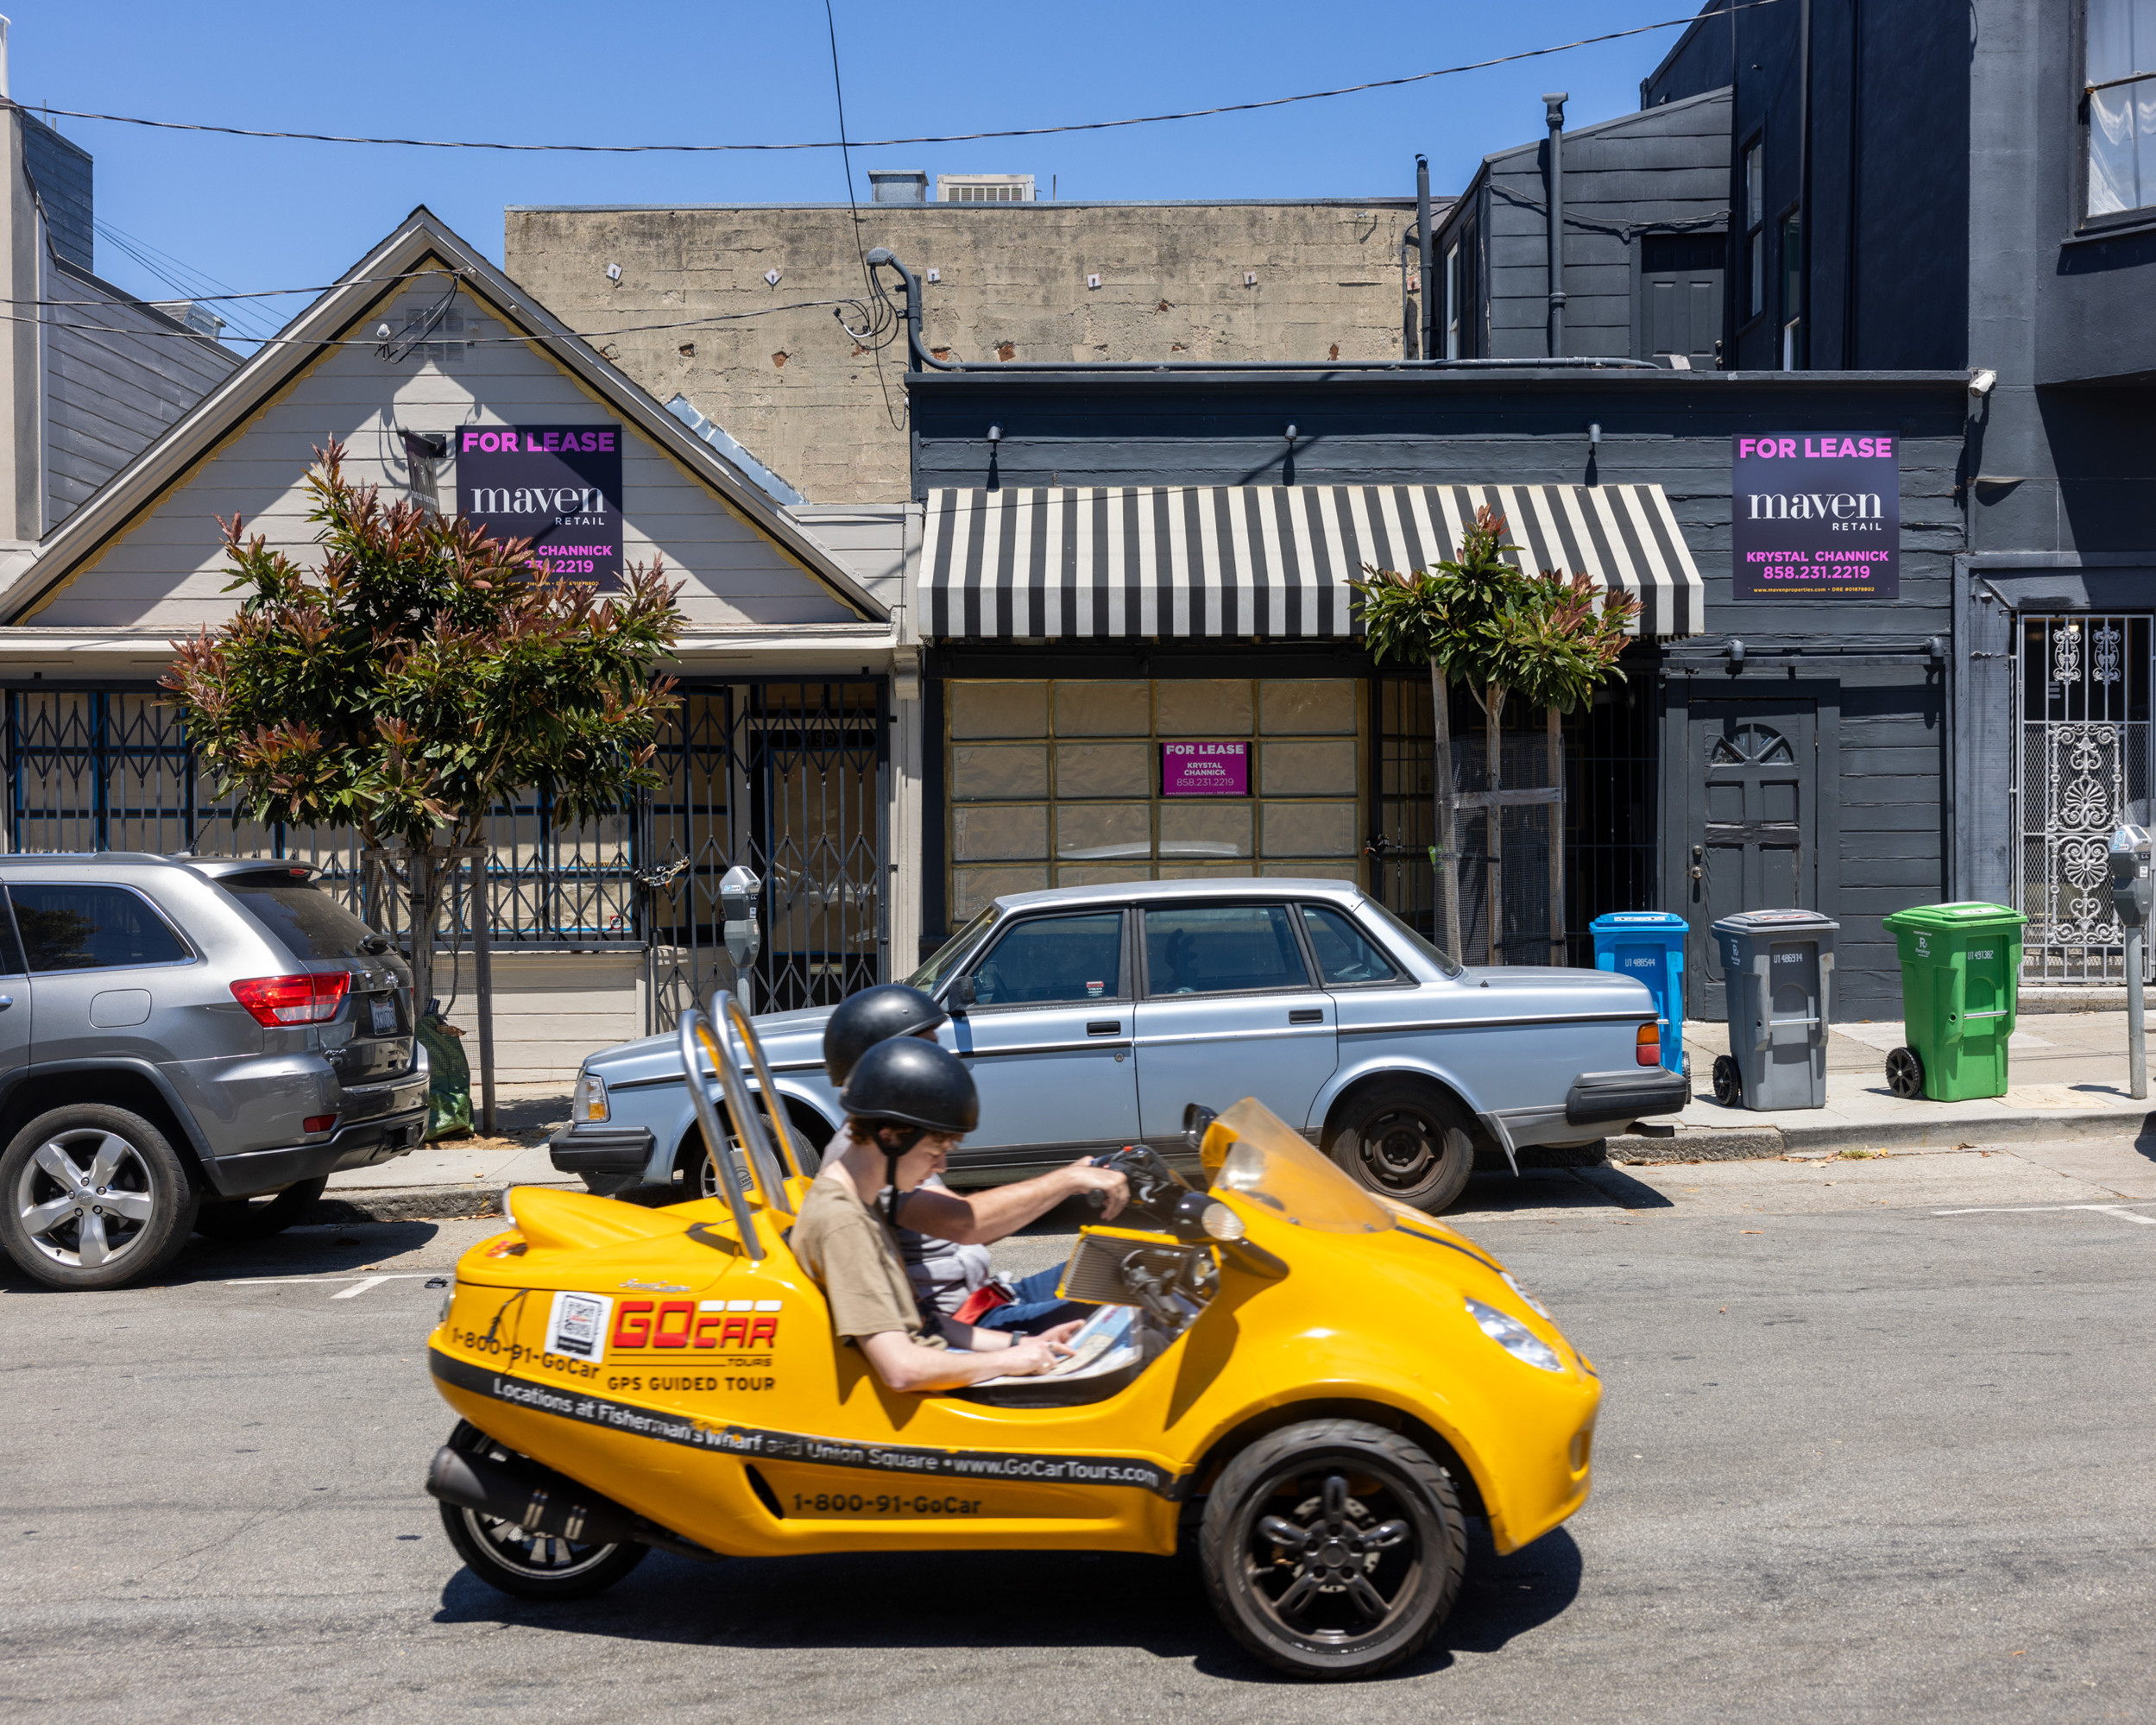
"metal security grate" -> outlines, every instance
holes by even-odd
[[[649,802],[643,876],[650,885],[652,1029],[671,1029],[683,1007],[737,979],[723,945],[718,884],[730,866],[744,864],[763,878],[762,950],[750,979],[752,1005],[758,1013],[831,1004],[880,977],[886,922],[885,800],[888,725],[883,680],[872,678],[842,682],[753,682],[684,689],[676,727],[659,750],[670,784]]]
[[[830,1003],[879,978],[886,935],[884,796],[888,721],[882,680],[752,682],[689,687],[658,746],[667,786],[637,807],[583,826],[557,827],[552,800],[542,787],[500,807],[489,822],[491,940],[498,948],[649,950],[648,1027],[670,1029],[682,1004],[735,979],[721,940],[717,881],[738,860],[765,878],[763,952],[750,981],[758,1011]],[[351,831],[264,826],[237,815],[194,758],[182,714],[151,690],[10,690],[5,697],[6,849],[16,852],[126,851],[287,857],[315,863],[326,885],[374,926],[401,937],[406,923],[401,896],[368,877]],[[441,932],[444,946],[469,945],[472,910],[460,882]]]
[[[2151,687],[2156,620],[2147,615],[2024,614],[2017,620],[2013,805],[2014,905],[2027,916],[2022,979],[2030,983],[2121,983],[2124,979],[2124,935],[2110,900],[2106,859],[2108,834],[2121,822],[2147,823],[2149,817]]]

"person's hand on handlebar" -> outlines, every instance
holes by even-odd
[[[1104,1219],[1112,1219],[1124,1209],[1130,1198],[1129,1180],[1122,1171],[1096,1166],[1091,1158],[1081,1158],[1063,1170],[1074,1194],[1083,1193],[1100,1210]]]

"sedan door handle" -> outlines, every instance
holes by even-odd
[[[4,1010],[12,1006],[13,999],[11,996],[4,995],[0,995],[0,1010]]]
[[[1289,1023],[1293,1024],[1319,1024],[1324,1022],[1323,1009],[1291,1009],[1289,1014]]]
[[[1087,1026],[1087,1036],[1110,1036],[1120,1034],[1120,1021],[1089,1021]]]

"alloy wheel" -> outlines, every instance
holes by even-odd
[[[1288,1475],[1274,1483],[1275,1512],[1254,1518],[1243,1560],[1251,1597],[1286,1634],[1311,1641],[1343,1646],[1373,1637],[1416,1591],[1422,1563],[1414,1523],[1402,1514],[1392,1487],[1380,1476],[1334,1468],[1315,1476]]]
[[[61,1267],[91,1270],[113,1264],[136,1250],[154,1213],[155,1198],[151,1167],[137,1148],[118,1134],[92,1127],[65,1130],[40,1145],[23,1165],[13,1195],[22,1231],[35,1251]]]

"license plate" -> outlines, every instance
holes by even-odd
[[[394,1034],[398,1028],[398,1015],[394,998],[389,994],[369,997],[372,1033],[378,1035]]]

